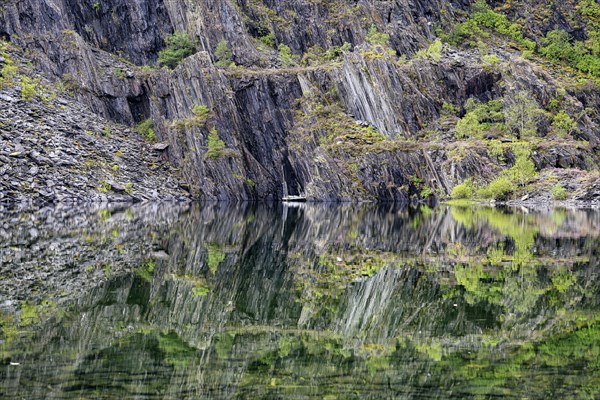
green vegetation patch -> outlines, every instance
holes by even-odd
[[[173,69],[185,58],[191,55],[195,52],[195,45],[185,32],[176,32],[169,35],[165,38],[166,44],[166,48],[159,52],[158,61],[159,65],[168,67]]]

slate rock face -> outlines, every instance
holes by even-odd
[[[279,200],[287,190],[288,194],[304,194],[312,200],[408,200],[446,195],[455,184],[474,174],[484,181],[492,178],[504,167],[483,148],[467,148],[464,155],[452,154],[448,146],[423,140],[429,130],[448,134],[447,119],[441,118],[444,103],[455,105],[462,116],[464,103],[470,96],[485,102],[500,97],[511,91],[528,90],[543,108],[556,96],[558,84],[552,76],[516,54],[500,48],[495,52],[506,68],[491,68],[483,63],[479,52],[445,48],[440,59],[424,57],[398,62],[397,56],[413,57],[417,49],[426,48],[435,37],[434,28],[448,29],[470,9],[471,1],[396,1],[316,2],[307,0],[261,1],[196,1],[100,0],[93,2],[78,0],[26,0],[6,3],[0,10],[0,34],[25,53],[42,75],[71,88],[78,101],[103,118],[131,126],[151,117],[158,141],[166,147],[154,155],[171,163],[192,193],[199,198],[229,200]],[[159,51],[164,48],[166,35],[176,31],[186,32],[196,43],[196,52],[172,71],[139,67],[156,63]],[[282,64],[275,46],[285,43],[298,58],[318,48],[332,49],[346,42],[351,46],[335,63],[290,67]],[[537,166],[581,167],[587,156],[595,157],[589,149],[556,149],[557,154],[569,153],[568,158],[536,157]],[[580,90],[565,94],[574,114],[599,103],[597,92]],[[238,67],[225,69],[215,67],[217,42],[225,40]],[[597,122],[584,116],[579,123],[580,138],[589,141],[591,148],[598,143]],[[393,57],[381,46],[370,46],[365,42],[370,27],[389,34]],[[352,132],[351,120],[364,128],[375,128],[386,140],[375,143]],[[200,104],[210,110],[204,121],[195,118],[192,109]],[[224,144],[218,150],[209,146],[210,131]],[[336,113],[322,114],[336,106]]]

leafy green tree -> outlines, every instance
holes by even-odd
[[[536,100],[526,91],[520,91],[505,97],[505,105],[503,111],[506,128],[511,132],[515,133],[518,140],[524,137],[530,137],[536,135],[538,130],[538,125],[540,117],[543,113]]]
[[[483,132],[483,128],[475,112],[469,112],[462,118],[458,121],[455,129],[455,133],[457,138],[477,138],[481,137]]]
[[[193,42],[185,32],[176,32],[173,34],[167,36],[166,41],[167,47],[159,52],[159,56],[158,61],[160,66],[166,66],[170,68],[174,68],[185,58],[191,55],[195,52],[195,47]]]
[[[233,62],[233,56],[232,52],[229,48],[227,41],[223,38],[217,45],[215,52],[215,57],[217,61],[215,64],[218,67],[225,68],[230,66]]]
[[[531,180],[537,176],[537,171],[535,165],[530,157],[531,153],[530,149],[524,146],[514,146],[513,151],[516,157],[515,164],[508,170],[507,174],[509,178],[520,186],[523,187],[528,184]]]

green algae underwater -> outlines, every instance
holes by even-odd
[[[388,398],[419,399],[598,399],[600,394],[600,293],[599,262],[600,212],[592,210],[545,210],[445,206],[408,208],[391,205],[225,205],[218,203],[192,206],[158,205],[73,211],[51,210],[2,216],[0,315],[0,398],[80,398],[343,399]]]

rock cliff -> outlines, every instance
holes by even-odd
[[[542,57],[543,35],[559,26],[574,34],[567,17],[580,8],[560,7],[554,10],[556,21],[544,24],[523,16],[530,2],[512,7],[468,1],[390,1],[228,0],[220,1],[74,0],[5,1],[0,7],[0,34],[7,43],[5,53],[29,61],[34,68],[20,74],[44,77],[51,86],[64,89],[93,113],[114,123],[126,138],[134,125],[145,124],[160,145],[173,173],[196,198],[230,200],[278,200],[285,194],[303,194],[313,200],[391,200],[405,202],[448,197],[455,186],[469,177],[484,186],[515,164],[514,133],[506,120],[512,93],[525,92],[543,114],[536,121],[535,135],[526,142],[539,177],[514,190],[515,194],[529,192],[548,195],[548,181],[567,187],[574,198],[594,199],[598,116],[596,111],[599,100],[594,77],[569,70]],[[169,47],[168,37],[175,32],[186,34],[194,50],[173,69],[157,68],[161,52]],[[464,135],[457,129],[473,105],[493,102],[505,107],[495,112],[504,117],[480,117],[479,134]],[[566,114],[572,123],[564,134],[557,135],[553,120]],[[480,37],[464,36],[464,26],[474,26],[481,31]],[[140,162],[153,163],[148,152],[140,154]],[[19,79],[13,77],[15,94],[22,90]],[[504,21],[516,22],[504,31]],[[16,117],[3,111],[3,119]]]

